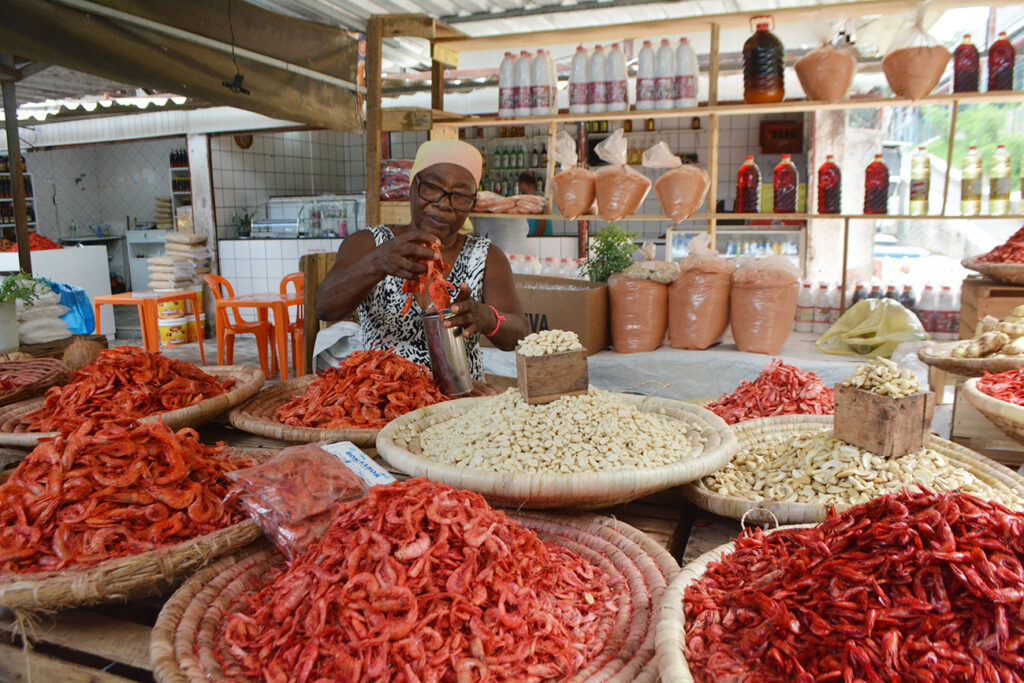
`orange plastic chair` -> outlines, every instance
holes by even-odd
[[[205,274],[204,279],[212,292],[216,303],[216,325],[218,364],[232,364],[233,360],[234,338],[236,334],[252,333],[256,335],[261,368],[266,377],[270,377],[277,371],[273,323],[267,320],[245,321],[238,310],[230,306],[230,301],[235,295],[232,285],[224,278],[215,274]],[[270,369],[268,372],[268,349],[270,358]]]
[[[289,310],[293,305],[297,312],[296,321],[289,321],[288,332],[291,340],[293,364],[295,369],[296,376],[304,375],[304,307],[303,302],[289,306]],[[305,274],[300,271],[286,275],[280,282],[280,294],[285,295],[293,295],[301,301],[304,295]],[[289,285],[294,285],[294,291],[289,291]]]

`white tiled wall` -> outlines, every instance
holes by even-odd
[[[281,279],[287,274],[299,271],[299,258],[307,253],[336,252],[341,243],[340,239],[294,239],[290,240],[219,240],[220,274],[231,283],[237,295],[255,293],[278,292]]]

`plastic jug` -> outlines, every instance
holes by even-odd
[[[687,38],[683,37],[679,41],[675,55],[674,98],[674,108],[694,108],[698,106],[698,78],[699,70],[697,57]]]
[[[602,46],[597,45],[590,57],[588,67],[588,113],[604,113],[607,108],[607,82],[606,57]]]
[[[569,81],[569,112],[575,114],[588,113],[588,85],[589,81],[588,70],[588,56],[584,47],[579,44],[572,60]]]
[[[789,154],[784,154],[780,162],[774,170],[773,178],[774,200],[773,209],[774,213],[795,213],[797,204],[798,176],[798,171]]]
[[[736,201],[734,209],[735,213],[759,213],[761,179],[761,175],[753,156],[747,156],[740,168],[737,175]]]
[[[1007,38],[1006,31],[998,33],[998,39],[990,45],[988,53],[988,91],[1013,90],[1013,71],[1015,59],[1015,49],[1013,45]]]
[[[784,97],[784,49],[780,40],[770,32],[774,22],[771,16],[759,16],[751,18],[751,23],[756,27],[755,32],[743,45],[744,100],[748,103],[769,103],[782,101]]]
[[[655,55],[651,41],[645,40],[638,55],[636,93],[636,110],[654,110],[655,100],[656,81],[655,72]]]
[[[663,39],[657,53],[656,66],[655,109],[673,109],[674,103],[675,59],[675,55],[668,40]]]
[[[841,175],[839,167],[835,164],[833,155],[826,155],[826,162],[818,169],[818,214],[841,214]]]
[[[881,154],[876,154],[873,162],[867,166],[865,174],[865,189],[864,214],[887,214],[887,210],[889,179],[889,173]]]
[[[954,92],[977,92],[979,88],[979,54],[976,46],[972,43],[970,34],[964,33],[963,41],[955,50],[953,54],[954,84]]]
[[[516,62],[515,79],[515,108],[514,113],[516,117],[527,117],[531,115],[532,60],[530,54],[526,51],[521,51],[520,55]]]
[[[506,52],[500,67],[499,88],[499,108],[498,113],[500,118],[510,118],[514,116],[515,112],[515,74],[516,60],[513,52]]]
[[[608,82],[607,111],[624,111],[628,109],[628,85],[625,58],[619,43],[613,43],[607,57],[606,71]]]

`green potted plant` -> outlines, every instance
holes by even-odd
[[[27,306],[31,306],[37,296],[36,289],[38,281],[22,271],[5,277],[0,283],[0,353],[4,353],[17,350],[19,346],[19,328],[16,309],[16,301],[21,301]]]
[[[625,269],[633,263],[633,255],[636,250],[634,241],[637,235],[623,230],[615,224],[610,224],[595,235],[588,257],[582,267],[582,271],[593,282],[606,282],[610,276]]]

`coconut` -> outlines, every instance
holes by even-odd
[[[94,361],[98,358],[103,347],[99,343],[79,338],[66,348],[62,357],[63,362],[72,370],[77,370]]]

